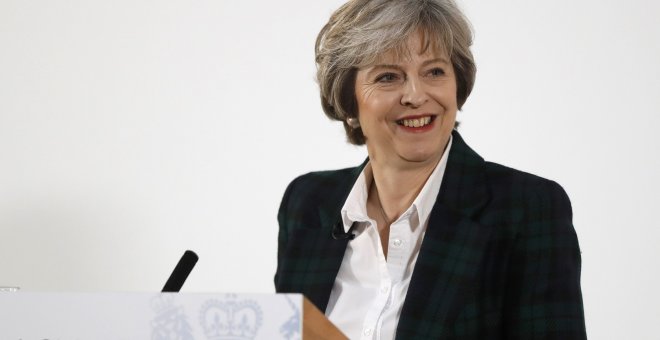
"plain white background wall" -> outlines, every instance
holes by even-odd
[[[353,166],[362,161],[367,151],[346,144],[341,125],[327,121],[320,108],[314,76],[313,47],[316,35],[329,16],[343,1],[282,0],[278,1],[105,1],[71,0],[47,1],[0,0],[0,286],[19,286],[28,291],[159,291],[183,250],[194,249],[201,257],[183,291],[273,292],[272,279],[276,263],[276,213],[283,190],[292,178],[307,171]],[[657,339],[660,298],[660,226],[655,217],[660,189],[659,114],[660,94],[660,3],[651,0],[617,1],[602,0],[560,1],[462,0],[461,4],[477,32],[473,51],[478,65],[477,85],[459,117],[463,137],[485,158],[560,182],[572,198],[575,224],[583,253],[583,290],[589,336],[594,339]]]

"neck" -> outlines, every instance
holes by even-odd
[[[380,163],[376,161],[371,162],[374,184],[370,189],[369,200],[374,200],[374,203],[381,205],[388,218],[394,220],[403,213],[412,203],[417,196],[439,162],[439,157],[436,161],[430,162],[426,162],[415,167],[395,167]]]

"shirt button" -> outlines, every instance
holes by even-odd
[[[366,328],[363,332],[364,335],[366,336],[370,336],[372,331],[372,329],[370,328]]]
[[[392,243],[394,247],[400,247],[402,244],[402,240],[398,239],[394,239]]]

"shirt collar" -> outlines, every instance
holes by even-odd
[[[373,179],[371,164],[367,163],[358,177],[347,198],[341,210],[341,214],[345,230],[347,233],[353,223],[354,222],[364,222],[369,220],[366,206],[370,185]]]
[[[405,218],[412,214],[416,213],[421,225],[425,225],[438,195],[447,164],[448,157],[452,142],[453,137],[450,135],[449,141],[439,162],[427,180],[422,189],[409,208],[402,214],[400,218]],[[347,198],[341,210],[342,222],[347,233],[354,222],[365,222],[370,220],[368,215],[366,206],[370,185],[373,179],[372,168],[368,162],[358,177]]]

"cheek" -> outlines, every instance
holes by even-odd
[[[358,100],[358,107],[359,117],[361,121],[376,121],[385,118],[388,111],[391,106],[388,102],[387,98],[380,95],[371,95],[365,100]]]
[[[455,88],[449,88],[437,93],[436,100],[446,111],[457,111],[457,103],[456,92]]]

